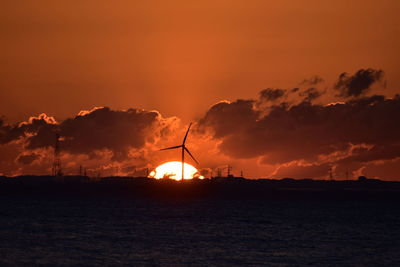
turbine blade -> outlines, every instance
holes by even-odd
[[[198,162],[186,147],[184,147],[184,149],[191,157],[198,165],[199,163]]]
[[[189,131],[191,127],[192,123],[190,123],[190,124],[183,140],[182,146],[183,145],[184,145],[186,141]]]
[[[180,146],[175,146],[161,149],[159,151],[167,150],[174,149],[182,147],[182,145],[178,145]]]

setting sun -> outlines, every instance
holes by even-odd
[[[170,161],[172,162],[167,162],[158,166],[156,169],[149,174],[149,177],[157,179],[166,178],[168,178],[176,180],[182,180],[182,176],[181,172],[182,168],[182,163],[178,161]],[[191,179],[196,178],[203,179],[204,177],[200,175],[197,169],[193,166],[187,163],[184,163],[184,179]]]

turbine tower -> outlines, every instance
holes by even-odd
[[[185,144],[186,142],[187,137],[191,127],[192,123],[191,122],[186,133],[183,140],[182,144],[177,146],[170,147],[162,149],[160,149],[160,151],[174,149],[181,148],[181,154],[182,172],[182,182],[184,179],[184,161],[185,151],[189,154],[192,159],[198,164],[199,164],[198,162],[193,156],[187,148]]]

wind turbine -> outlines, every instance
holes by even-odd
[[[191,122],[186,133],[183,140],[182,144],[177,146],[170,147],[158,150],[160,151],[174,149],[181,148],[182,150],[181,154],[182,156],[181,160],[182,164],[182,182],[184,179],[184,161],[185,151],[189,154],[192,159],[198,164],[199,164],[198,162],[193,156],[190,152],[185,145],[187,137],[191,127],[192,123]]]

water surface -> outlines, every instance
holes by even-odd
[[[52,265],[65,266],[76,265],[107,266],[112,265],[119,266],[123,265],[174,266],[186,265],[197,266],[236,266],[240,265],[255,266],[393,266],[400,266],[399,240],[400,236],[400,215],[398,203],[371,201],[288,201],[202,200],[140,200],[113,198],[66,198],[12,197],[0,197],[0,265]]]

